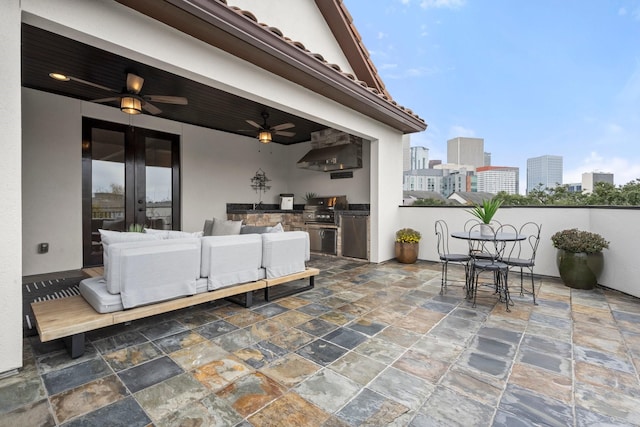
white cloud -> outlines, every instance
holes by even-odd
[[[378,68],[382,70],[393,69],[397,69],[398,65],[399,64],[385,63]]]
[[[448,137],[449,139],[457,137],[475,137],[476,135],[475,131],[471,129],[469,129],[459,125],[454,125],[450,127],[449,131],[449,135]]]
[[[388,37],[388,34],[383,32],[378,32],[377,37],[378,40],[384,39],[384,38]]]
[[[420,7],[424,9],[435,8],[441,8],[458,9],[464,6],[467,0],[421,0]]]
[[[618,14],[620,16],[624,16],[628,13],[627,12],[626,8],[622,7],[620,9],[619,7]]]
[[[410,3],[410,0],[400,0],[400,3],[404,5],[406,5]]]
[[[569,183],[582,182],[582,173],[593,172],[606,172],[614,174],[614,181],[615,185],[623,185],[640,177],[640,164],[637,160],[617,157],[604,157],[595,151],[590,153],[588,157],[584,158],[579,165],[569,170],[565,170],[563,174],[563,179],[564,183]]]

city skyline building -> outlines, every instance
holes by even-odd
[[[415,146],[410,148],[410,170],[427,169],[429,165],[429,161],[428,157],[429,153],[429,149],[425,147],[421,146]]]
[[[457,137],[447,141],[447,163],[452,164],[468,164],[477,167],[485,166],[484,138]]]
[[[491,153],[489,152],[484,152],[484,166],[491,166]]]
[[[614,185],[614,173],[594,172],[588,172],[582,174],[582,184],[581,188],[584,193],[588,194],[592,192],[596,183],[601,182],[608,183]]]
[[[477,184],[477,191],[496,194],[500,192],[505,192],[509,194],[518,194],[519,190],[519,167],[493,166],[485,166],[483,167],[476,168]]]
[[[545,155],[527,159],[527,172],[526,195],[541,184],[543,189],[550,188],[554,188],[558,185],[561,185],[563,181],[563,160],[562,156],[552,155]]]

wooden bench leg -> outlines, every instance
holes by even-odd
[[[268,285],[265,289],[265,301],[272,301],[276,299],[292,295],[308,290],[313,289],[315,284],[314,280],[315,276],[309,276],[309,285],[297,288],[289,289],[285,291],[280,292],[276,295],[270,294],[269,291],[270,287]],[[288,283],[293,283],[292,281]]]
[[[64,343],[71,358],[78,358],[84,354],[85,346],[85,333],[80,333],[78,334],[72,335],[64,338]]]

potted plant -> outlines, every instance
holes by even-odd
[[[502,200],[496,198],[483,200],[482,205],[476,205],[470,210],[468,210],[471,214],[478,218],[481,222],[481,234],[485,235],[492,234],[489,226],[494,216],[503,203]]]
[[[415,263],[418,257],[419,246],[419,242],[421,238],[421,233],[411,228],[404,228],[396,231],[395,246],[395,254],[396,258],[399,262],[408,264]]]
[[[603,249],[609,248],[609,243],[599,234],[586,231],[582,231],[575,228],[556,232],[551,238],[554,247],[558,249],[557,253],[556,262],[559,270],[560,276],[566,286],[581,289],[593,289],[597,284],[599,276],[603,269],[604,262]]]

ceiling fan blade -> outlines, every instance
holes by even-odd
[[[174,96],[152,95],[144,95],[143,98],[148,101],[155,102],[172,104],[181,105],[188,105],[188,100],[184,97]]]
[[[295,127],[296,126],[292,123],[284,123],[272,127],[271,129],[275,131],[278,131],[288,129]]]
[[[119,97],[110,97],[108,98],[94,99],[90,101],[92,102],[101,103],[115,101],[117,101],[121,98]]]
[[[119,91],[110,88],[96,83],[91,82],[78,78],[71,76],[66,76],[68,77],[70,81],[74,81],[83,84],[90,86],[107,91],[117,93],[119,93]]]
[[[154,115],[156,115],[162,112],[162,110],[152,104],[146,102],[142,104],[142,109]]]
[[[127,91],[131,93],[138,94],[141,90],[144,82],[143,78],[132,73],[128,73],[127,76],[126,83]]]
[[[250,120],[246,120],[247,123],[259,129],[262,129],[262,126],[255,122],[256,121]]]
[[[275,131],[274,134],[276,135],[288,137],[292,137],[296,135],[296,133],[295,132],[281,131]]]

